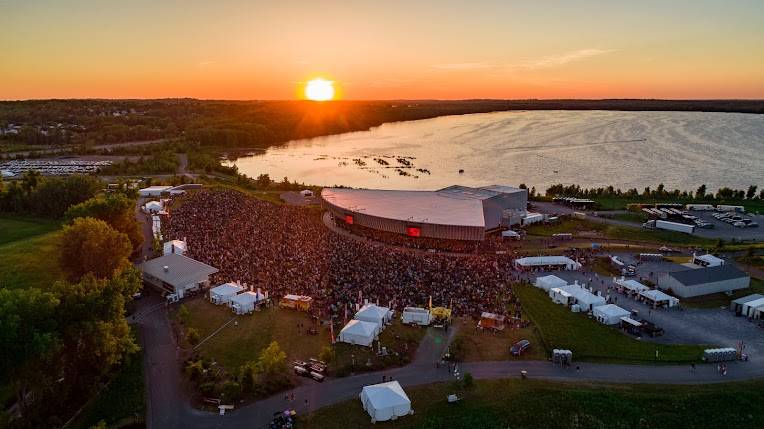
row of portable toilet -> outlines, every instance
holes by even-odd
[[[554,364],[557,364],[562,366],[566,366],[571,364],[573,355],[571,350],[563,349],[553,349],[552,358]]]
[[[706,362],[716,362],[733,361],[737,359],[737,350],[734,348],[716,348],[714,349],[708,349],[704,350],[704,354],[703,359]]]

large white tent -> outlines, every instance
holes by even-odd
[[[628,279],[628,280],[623,277],[619,279],[614,279],[616,284],[633,293],[639,293],[644,291],[649,290],[649,287],[637,281],[632,279]]]
[[[532,267],[560,267],[569,270],[576,270],[581,268],[581,264],[565,256],[541,256],[537,257],[526,257],[515,260],[515,265],[519,267],[523,267],[527,268]]]
[[[244,288],[235,284],[231,283],[226,283],[210,289],[210,302],[217,305],[228,304],[234,296],[243,291],[244,291]]]
[[[381,327],[376,323],[358,320],[355,319],[348,322],[348,323],[341,331],[338,337],[338,341],[356,345],[371,346]]]
[[[256,304],[267,297],[262,294],[249,291],[231,297],[229,301],[229,305],[236,314],[247,314],[253,312]]]
[[[144,206],[144,211],[147,213],[157,213],[163,209],[163,206],[161,202],[157,201],[148,201]]]
[[[432,320],[431,314],[429,310],[425,308],[409,307],[405,307],[402,313],[401,319],[403,323],[410,324],[416,324],[422,326],[426,326],[430,324]]]
[[[587,312],[592,310],[596,307],[607,304],[604,297],[594,294],[578,284],[561,287],[560,289],[570,294],[573,298],[576,304],[578,304],[582,311],[586,311]]]
[[[363,387],[360,397],[363,407],[370,414],[372,423],[379,421],[395,420],[399,417],[405,416],[413,413],[410,400],[398,382],[399,381],[392,381]]]
[[[375,305],[375,304],[370,303],[365,305],[355,314],[354,319],[378,324],[381,330],[386,323],[390,321],[392,317],[392,313],[389,308]]]
[[[630,312],[614,304],[608,304],[593,308],[593,314],[596,320],[607,325],[615,325],[620,323],[621,318],[630,316]]]
[[[556,276],[552,275],[538,277],[535,282],[535,286],[544,290],[548,291],[553,288],[557,288],[567,286],[568,282]]]

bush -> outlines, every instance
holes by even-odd
[[[221,391],[223,397],[228,400],[234,401],[238,400],[241,396],[241,386],[237,381],[227,380],[223,385]]]
[[[188,328],[186,332],[186,340],[193,346],[194,346],[198,343],[200,339],[200,335],[198,331],[194,328]]]
[[[463,384],[465,388],[471,388],[474,384],[474,380],[472,375],[469,371],[464,374]]]

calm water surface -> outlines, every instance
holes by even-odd
[[[518,111],[443,117],[425,120],[386,124],[368,131],[293,141],[284,146],[228,161],[253,178],[265,172],[278,181],[287,176],[291,180],[324,186],[337,185],[371,188],[429,190],[456,184],[474,186],[498,183],[512,185],[524,183],[542,190],[552,183],[578,184],[588,187],[613,185],[623,189],[656,185],[661,182],[671,189],[693,190],[703,182],[714,190],[721,186],[740,188],[764,184],[764,115],[690,112]]]

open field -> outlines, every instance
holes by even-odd
[[[204,356],[212,358],[230,371],[250,361],[257,360],[262,350],[275,340],[287,355],[288,363],[295,359],[306,360],[311,357],[318,357],[322,347],[330,344],[328,327],[318,327],[319,335],[308,335],[306,329],[317,326],[307,313],[273,307],[247,316],[237,316],[238,326],[232,322],[196,350]],[[198,331],[202,340],[235,316],[227,306],[217,306],[201,298],[186,301],[184,305],[189,309],[189,317],[185,325]],[[304,326],[297,328],[298,322]],[[177,309],[174,313],[177,318]]]
[[[657,230],[652,230],[600,223],[578,219],[570,219],[551,225],[536,224],[527,229],[529,235],[549,237],[557,233],[572,233],[576,235],[585,235],[592,238],[601,238],[636,241],[665,244],[703,246],[709,247],[714,245],[717,241],[696,236],[673,231]]]
[[[321,409],[299,419],[299,427],[310,429],[335,428],[340,420],[345,428],[371,428],[375,427],[396,428],[514,428],[687,428],[756,427],[764,418],[764,407],[759,406],[764,399],[764,382],[758,382],[689,386],[617,385],[580,383],[560,383],[532,380],[492,380],[476,381],[472,389],[459,387],[454,383],[441,383],[407,388],[403,386],[412,402],[413,415],[403,417],[394,422],[371,423],[359,400],[355,399]],[[446,395],[456,393],[463,399],[457,404],[447,404]]]
[[[16,288],[37,287],[44,289],[54,282],[63,279],[63,274],[56,263],[57,255],[57,232],[58,224],[50,221],[28,221],[2,217],[0,221],[0,287]]]
[[[136,421],[143,422],[145,410],[145,390],[142,356],[139,352],[130,356],[124,364],[120,371],[116,374],[107,387],[96,396],[93,402],[89,404],[70,427],[77,429],[88,429],[102,420],[111,427],[117,423],[131,423]]]
[[[755,293],[764,294],[764,280],[752,277],[750,287],[745,289],[735,291],[730,295],[723,293],[719,293],[697,297],[681,299],[681,305],[694,308],[711,308],[728,307],[730,302],[731,301]]]
[[[536,328],[532,326],[518,329],[507,327],[504,331],[495,332],[479,329],[472,319],[460,319],[459,324],[454,326],[459,329],[454,341],[461,340],[463,345],[463,354],[462,361],[466,362],[483,361],[493,361],[513,359],[519,359],[510,355],[509,350],[512,344],[523,339],[531,341],[531,347],[522,356],[522,360],[541,359],[546,359],[546,351]]]
[[[576,360],[603,362],[642,363],[670,363],[699,362],[705,346],[695,345],[667,345],[642,342],[624,334],[618,330],[601,324],[583,314],[572,313],[566,308],[552,302],[544,291],[530,286],[516,286],[515,290],[525,312],[538,328],[548,354],[555,348],[571,349]]]

